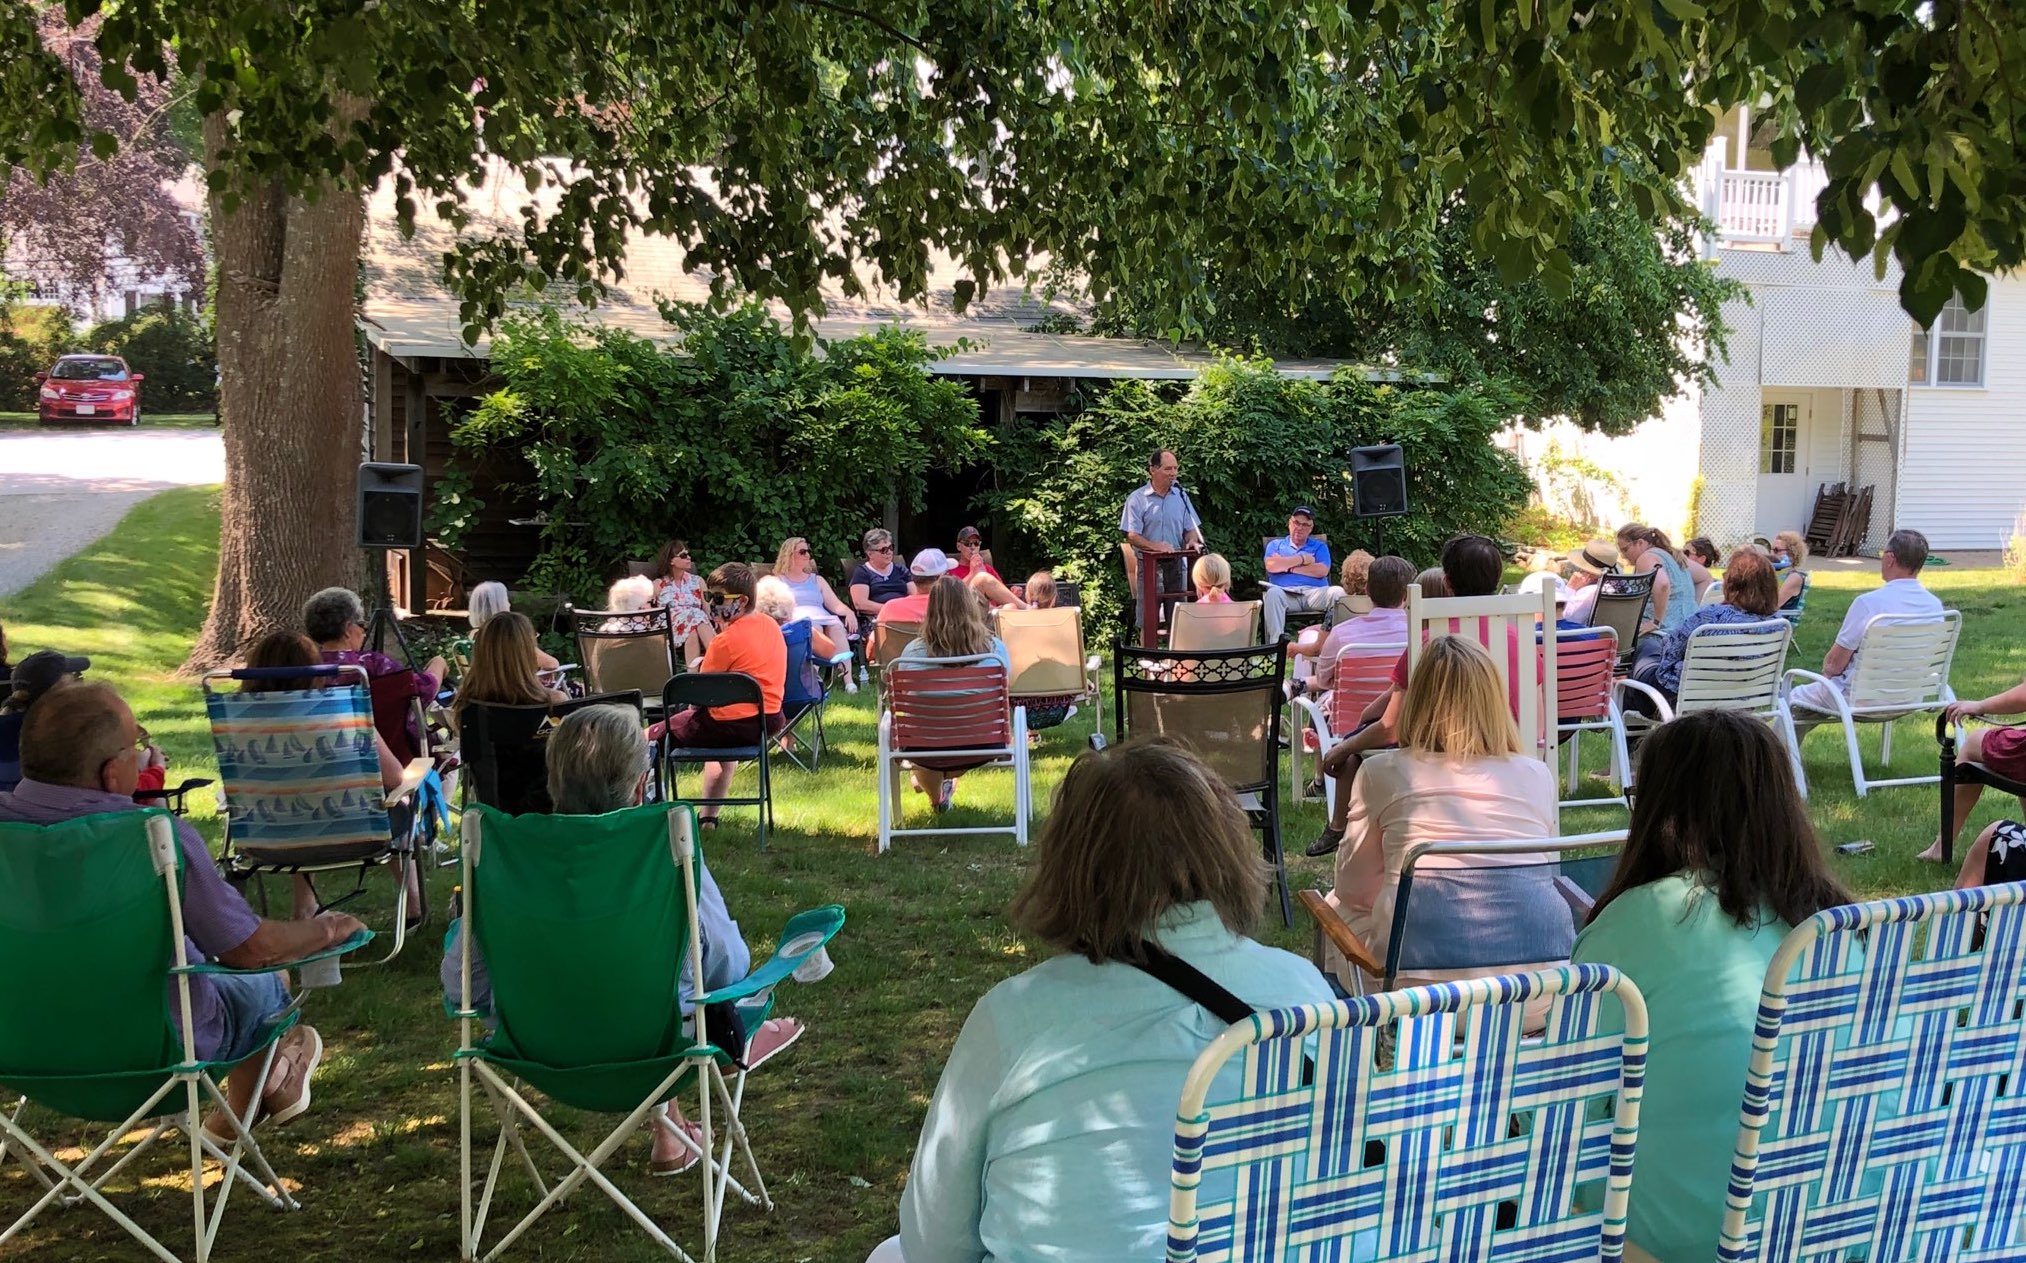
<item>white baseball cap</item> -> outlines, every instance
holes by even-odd
[[[955,564],[943,550],[931,547],[919,551],[912,560],[909,568],[912,576],[920,578],[939,578],[955,568]]]

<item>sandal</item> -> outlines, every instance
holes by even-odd
[[[673,1158],[650,1159],[650,1175],[655,1178],[678,1175],[696,1166],[700,1159],[703,1143],[703,1129],[699,1123],[687,1120],[672,1125],[679,1131],[686,1142],[683,1146],[681,1154]],[[656,1117],[652,1125],[657,1132],[670,1125],[663,1117]]]

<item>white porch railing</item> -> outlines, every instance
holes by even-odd
[[[1740,170],[1727,167],[1727,139],[1716,138],[1693,177],[1697,204],[1718,229],[1710,248],[1720,244],[1773,244],[1782,249],[1790,248],[1794,237],[1808,235],[1816,220],[1815,200],[1828,181],[1820,163],[1804,160],[1784,171]]]

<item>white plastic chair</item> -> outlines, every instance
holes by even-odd
[[[1808,791],[1782,673],[1793,629],[1784,619],[1771,618],[1750,624],[1715,624],[1697,628],[1690,636],[1683,663],[1676,699],[1671,705],[1660,692],[1635,680],[1621,680],[1621,689],[1639,690],[1654,702],[1663,724],[1682,714],[1715,709],[1739,710],[1769,722],[1786,743],[1800,791],[1804,799]],[[1642,717],[1627,717],[1628,724],[1644,728],[1654,723]]]
[[[1317,762],[1355,729],[1365,708],[1390,689],[1392,668],[1405,648],[1404,643],[1355,643],[1344,646],[1336,656],[1333,688],[1323,697],[1298,695],[1292,699],[1295,721],[1289,744],[1292,801],[1308,802],[1307,783],[1303,773],[1303,742],[1307,729],[1317,733]]]
[[[1959,611],[1945,610],[1939,615],[1880,614],[1866,624],[1846,693],[1819,673],[1794,668],[1786,671],[1785,687],[1790,696],[1795,683],[1815,683],[1837,703],[1835,712],[1825,712],[1802,704],[1803,718],[1819,714],[1837,721],[1842,728],[1858,797],[1866,796],[1870,788],[1940,783],[1940,774],[1887,779],[1866,779],[1856,733],[1858,723],[1881,724],[1881,761],[1890,764],[1894,721],[1905,716],[1941,711],[1957,699],[1948,681],[1962,619]]]

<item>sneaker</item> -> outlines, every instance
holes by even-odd
[[[1075,718],[1078,712],[1077,705],[1071,704],[1066,708],[1061,723],[1066,723]]]
[[[846,693],[854,695],[858,692],[859,686],[857,678],[847,670],[845,673],[844,685]]]
[[[311,1077],[324,1052],[324,1044],[315,1028],[306,1024],[298,1024],[282,1037],[266,1086],[260,1100],[260,1111],[272,1125],[284,1124],[305,1113],[311,1101]]]
[[[953,805],[954,792],[956,783],[954,779],[946,779],[941,782],[940,793],[933,803],[934,810],[939,813],[948,811]]]
[[[782,1017],[767,1019],[749,1038],[745,1056],[747,1070],[755,1070],[800,1039],[807,1029],[798,1019]]]
[[[1305,789],[1305,796],[1309,798],[1327,798],[1327,787],[1321,776],[1309,781]]]
[[[1326,827],[1312,843],[1305,849],[1304,854],[1309,857],[1322,857],[1335,853],[1340,847],[1343,837],[1343,832]]]

